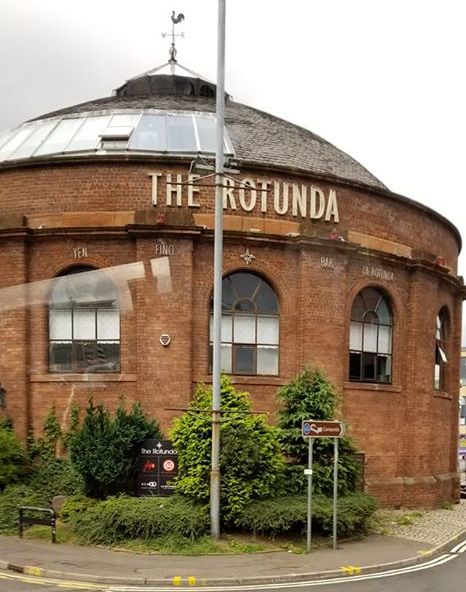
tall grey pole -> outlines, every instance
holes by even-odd
[[[337,547],[337,503],[338,481],[338,468],[339,450],[338,446],[339,438],[334,438],[334,464],[333,487],[333,549],[335,550]]]
[[[308,505],[307,512],[307,552],[311,552],[312,526],[312,475],[313,453],[313,439],[311,436],[308,440],[308,497],[307,501]]]
[[[216,123],[216,154],[215,165],[216,179],[215,202],[214,249],[214,281],[213,356],[213,385],[212,408],[212,447],[211,470],[210,510],[211,514],[211,534],[214,539],[220,539],[220,411],[221,367],[221,314],[222,292],[223,250],[223,184],[224,162],[224,130],[225,92],[224,88],[225,66],[225,24],[226,0],[218,0],[218,32],[217,55]]]

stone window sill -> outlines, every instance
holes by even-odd
[[[392,392],[397,393],[401,392],[401,386],[389,384],[376,383],[354,382],[344,382],[344,389],[351,390],[357,390],[377,392]]]
[[[61,383],[78,382],[89,382],[93,383],[104,382],[136,382],[138,377],[134,374],[118,373],[59,373],[55,374],[42,374],[32,375],[30,378],[30,382],[35,382],[39,383],[46,382],[57,382]]]
[[[267,385],[282,386],[288,383],[289,381],[276,376],[238,375],[232,375],[228,374],[234,384],[239,385]],[[208,384],[212,384],[213,379],[212,374],[210,374],[193,381],[193,384],[203,383]]]
[[[451,400],[453,399],[453,396],[451,394],[444,391],[434,391],[434,397],[437,398]]]

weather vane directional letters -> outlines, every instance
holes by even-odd
[[[172,24],[172,29],[171,33],[162,33],[162,37],[167,37],[165,36],[171,35],[172,40],[170,49],[169,50],[169,62],[171,66],[172,70],[172,74],[174,74],[174,67],[177,61],[176,58],[177,51],[175,45],[175,37],[184,37],[184,32],[176,34],[175,31],[175,25],[183,21],[185,18],[184,14],[180,13],[176,16],[175,10],[173,11],[171,16]]]

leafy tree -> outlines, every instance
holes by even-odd
[[[70,410],[70,424],[68,430],[62,435],[62,439],[63,445],[64,450],[68,450],[69,444],[72,438],[79,429],[79,417],[80,409],[79,405],[73,404]]]
[[[55,495],[69,495],[76,494],[82,491],[83,487],[82,479],[72,466],[68,458],[59,458],[59,453],[65,449],[65,442],[72,434],[62,430],[56,415],[56,410],[53,405],[49,410],[43,422],[42,435],[35,440],[31,431],[28,437],[28,450],[31,462],[31,471],[28,478],[29,486],[40,498],[46,500],[46,503],[50,503]]]
[[[120,493],[130,493],[134,492],[136,484],[137,465],[136,461],[140,442],[150,438],[162,438],[162,434],[158,425],[155,421],[147,418],[138,403],[134,404],[129,413],[120,403],[113,418],[102,404],[95,406],[91,398],[88,405],[83,423],[72,436],[69,443],[70,459],[77,472],[82,476],[86,494],[92,497],[101,498]]]
[[[4,428],[0,430],[0,490],[4,489],[7,485],[20,481],[28,472],[28,458],[19,440],[10,428]]]
[[[253,500],[267,497],[275,493],[280,485],[284,466],[277,434],[277,429],[269,425],[263,415],[252,414],[249,393],[236,391],[229,377],[221,376],[221,403],[222,415],[220,431],[221,508],[223,521],[228,524],[234,524],[244,506]],[[202,502],[208,502],[210,486],[211,452],[211,424],[212,388],[199,385],[187,412],[175,420],[171,435],[178,454],[178,475],[176,483],[176,491]]]
[[[306,368],[291,381],[276,393],[282,409],[278,412],[278,423],[282,448],[288,459],[287,468],[287,490],[292,494],[305,492],[307,478],[303,475],[308,458],[308,442],[302,436],[302,422],[307,419],[322,420],[335,420],[338,404],[338,399],[334,386],[319,369]],[[333,460],[334,444],[332,438],[316,438],[313,445],[313,487],[316,492],[331,496],[333,491]],[[339,441],[339,493],[344,494],[355,491],[359,480],[360,466],[355,457],[356,448],[351,439],[345,436]]]
[[[52,406],[49,410],[43,422],[42,436],[36,440],[32,437],[30,438],[29,447],[29,451],[38,464],[45,461],[56,457],[59,444],[63,436],[56,414],[55,406]]]
[[[6,429],[11,431],[13,428],[13,422],[10,416],[5,416],[1,418],[0,419],[0,430],[2,429]]]

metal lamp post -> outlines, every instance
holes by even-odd
[[[225,93],[224,87],[225,69],[225,9],[226,0],[218,0],[217,82],[216,107],[216,148],[215,169],[216,173],[214,243],[214,292],[213,315],[213,383],[212,406],[212,447],[211,470],[210,508],[211,516],[211,534],[214,539],[219,539],[220,535],[220,401],[221,379],[221,315],[222,293],[223,249],[223,185],[224,163],[224,129]]]

